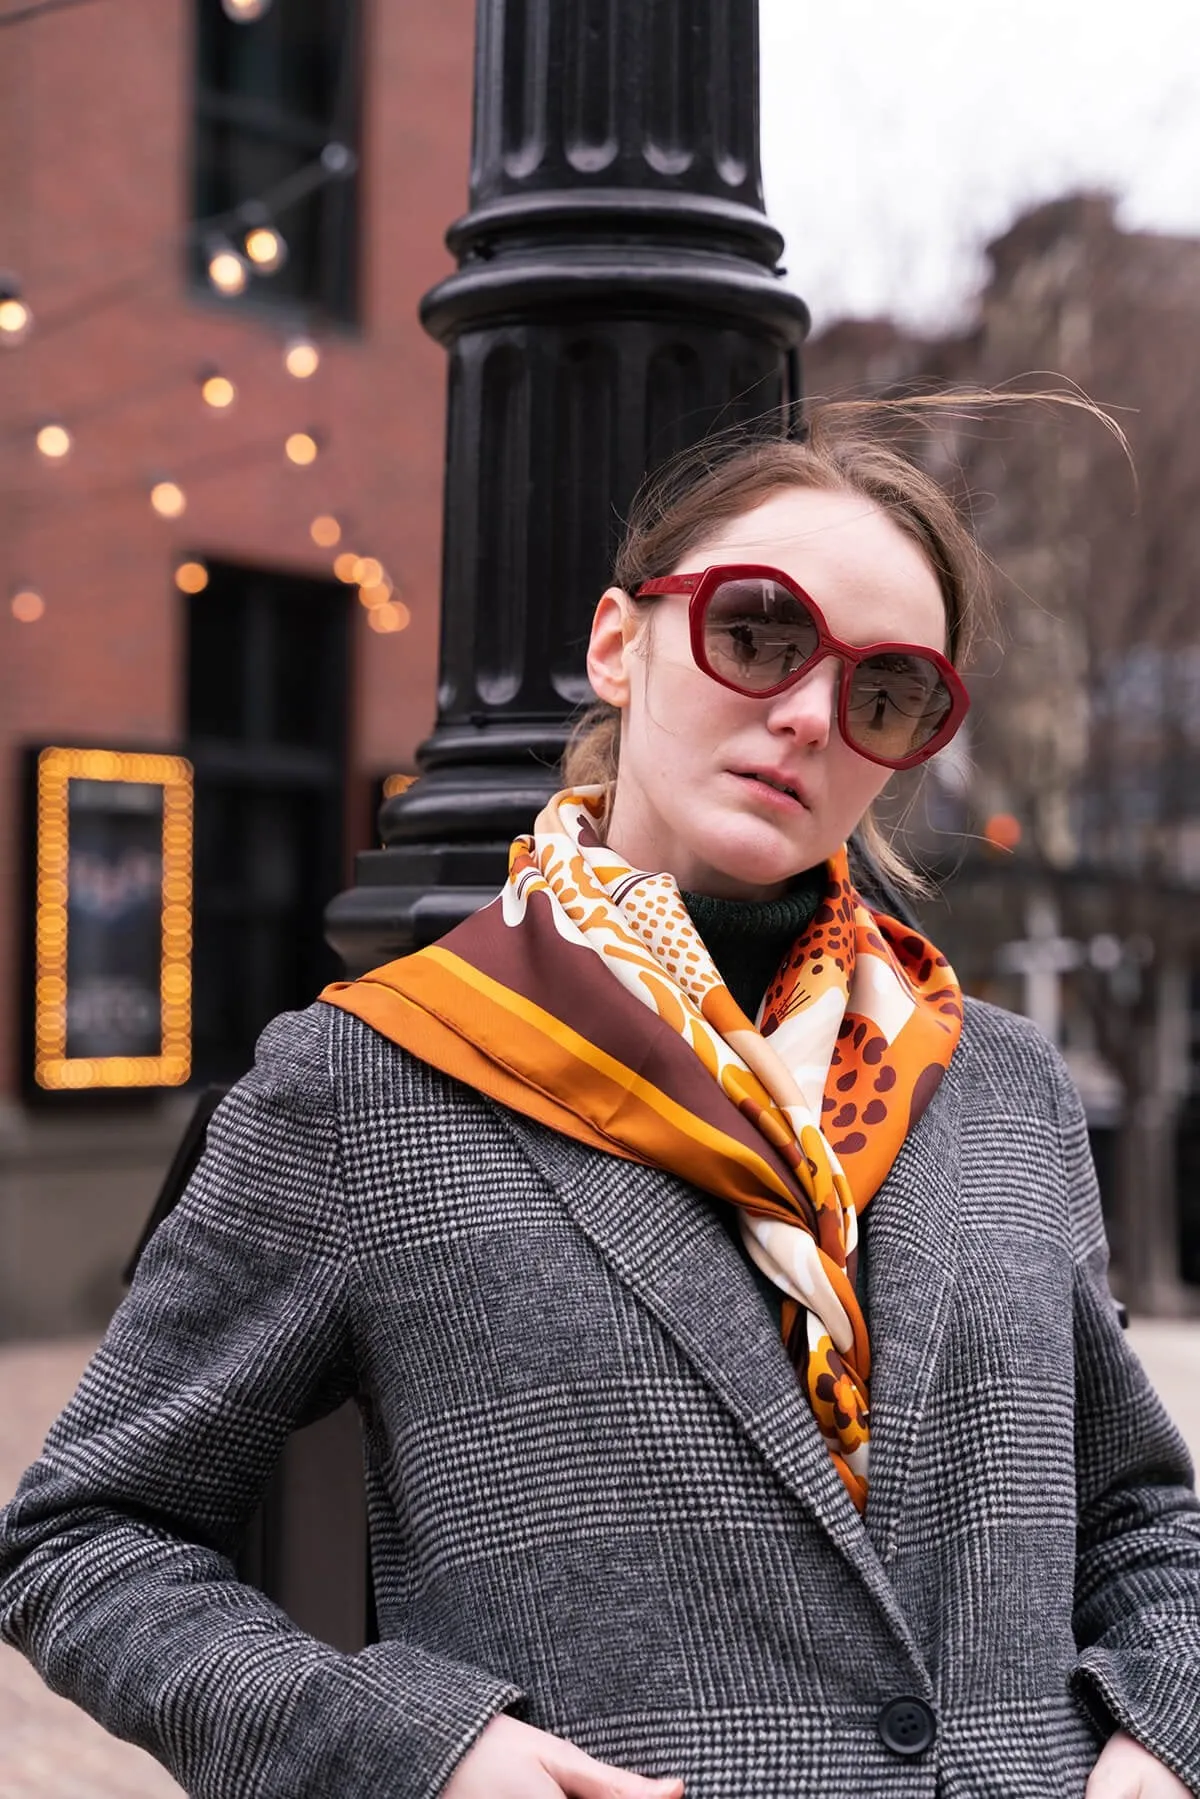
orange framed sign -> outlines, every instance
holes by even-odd
[[[32,1081],[41,1092],[177,1087],[187,1082],[191,1069],[193,783],[190,763],[172,754],[53,746],[33,751]]]

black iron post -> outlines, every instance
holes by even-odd
[[[570,714],[589,697],[583,659],[592,609],[606,582],[622,514],[647,469],[714,430],[748,421],[781,435],[798,411],[806,307],[778,278],[782,241],[764,215],[758,150],[758,0],[479,0],[470,210],[447,234],[460,268],[424,299],[422,323],[450,352],[438,719],[419,755],[420,781],[381,810],[383,848],[359,856],[356,886],[330,905],[326,933],[352,974],[433,940],[494,894],[503,878],[507,847],[553,790]]]
[[[757,0],[479,0],[471,211],[448,234],[460,269],[425,298],[422,321],[450,354],[438,723],[420,753],[421,780],[382,808],[383,849],[359,857],[357,885],[330,905],[326,933],[352,974],[437,938],[499,889],[508,845],[552,791],[570,714],[588,697],[583,658],[592,608],[607,579],[622,514],[647,468],[714,429],[757,420],[765,432],[784,433],[799,407],[799,355],[808,312],[779,282],[780,239],[763,214],[758,149]],[[351,1650],[373,1635],[357,1422],[347,1407],[292,1437],[244,1552],[242,1570],[315,1635]]]

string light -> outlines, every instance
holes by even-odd
[[[284,362],[286,370],[293,378],[301,380],[307,379],[314,375],[319,367],[321,358],[318,346],[310,340],[305,338],[292,339],[285,347]]]
[[[285,453],[289,461],[298,466],[309,466],[315,461],[319,453],[319,447],[315,438],[310,433],[298,432],[290,435],[285,442]]]
[[[269,8],[272,0],[221,0],[222,8],[226,16],[234,22],[241,24],[254,22],[262,18]]]
[[[367,617],[368,625],[374,630],[382,634],[390,634],[404,630],[411,621],[410,609],[401,601],[390,601],[369,610]]]
[[[186,495],[177,483],[164,479],[153,486],[150,493],[150,502],[155,512],[164,519],[176,519],[182,516],[186,509]]]
[[[356,584],[357,578],[355,573],[360,559],[352,552],[347,551],[340,554],[335,558],[333,565],[333,571],[337,579],[345,584],[352,585]]]
[[[208,248],[207,274],[211,284],[218,292],[227,297],[234,297],[244,292],[248,282],[248,271],[246,261],[225,238],[217,238],[210,241]]]
[[[367,585],[359,585],[358,596],[360,603],[369,610],[384,604],[392,598],[394,587],[390,579],[385,575],[378,583]]]
[[[354,571],[354,581],[361,587],[374,587],[385,577],[382,563],[374,557],[360,557],[356,559]]]
[[[260,222],[248,230],[243,240],[245,252],[253,265],[256,273],[264,275],[272,274],[282,267],[287,258],[287,245],[281,233],[272,225]]]
[[[228,409],[234,402],[237,396],[237,391],[233,381],[214,371],[206,373],[202,378],[201,385],[202,400],[209,408],[220,411]]]
[[[296,177],[290,177],[269,194],[210,221],[195,234],[203,248],[208,279],[218,293],[233,298],[247,291],[250,273],[269,275],[283,265],[288,255],[288,243],[267,212],[284,203],[284,189],[291,204]],[[22,343],[34,326],[34,317],[15,276],[0,271],[0,349]],[[375,609],[391,602],[392,586],[376,560],[347,554],[335,560],[339,580],[359,586],[363,603]],[[316,161],[300,172],[309,187],[322,184],[322,178],[346,178],[357,170],[357,158],[347,146],[336,141],[325,145]],[[309,380],[321,366],[322,351],[308,334],[290,338],[284,346],[284,367],[297,380]],[[164,520],[179,520],[187,510],[187,495],[177,481],[161,479],[150,485],[148,498],[155,513]],[[212,369],[200,373],[199,384],[203,405],[220,413],[235,404],[239,393],[234,381]],[[37,453],[49,461],[62,461],[75,449],[72,429],[55,420],[36,430]],[[284,442],[285,455],[292,465],[305,468],[315,462],[324,446],[312,430],[293,432]],[[23,589],[10,596],[11,615],[20,622],[34,622],[45,614],[46,602],[34,589]],[[321,514],[310,522],[310,537],[320,548],[332,548],[342,541],[342,525],[333,515]],[[221,0],[226,16],[237,22],[252,22],[267,13],[274,0]],[[180,563],[174,573],[180,592],[199,593],[208,585],[208,572],[202,563]],[[125,296],[131,284],[124,280],[107,286],[84,310],[89,314]],[[385,629],[401,629],[409,621],[406,608],[391,615]],[[47,325],[56,328],[82,315],[78,305],[68,314],[55,315]],[[241,234],[237,244],[227,235],[235,221]]]
[[[32,313],[22,296],[19,281],[12,273],[0,272],[0,343],[7,347],[15,347],[27,336],[32,324]]]
[[[37,621],[43,616],[46,609],[43,597],[33,589],[21,589],[14,594],[11,601],[12,616],[20,623],[32,623]]]
[[[49,423],[40,428],[36,436],[36,443],[39,453],[48,460],[56,461],[65,458],[72,448],[72,438],[70,432],[59,423]]]
[[[8,347],[14,347],[27,337],[32,324],[32,314],[27,304],[12,286],[0,282],[0,343]]]
[[[174,578],[176,587],[185,594],[194,595],[204,591],[209,583],[209,573],[205,565],[201,562],[189,560],[182,563],[175,570]]]

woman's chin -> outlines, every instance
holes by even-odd
[[[797,875],[826,857],[816,844],[810,848],[803,843],[785,839],[778,833],[757,826],[749,830],[738,828],[714,834],[707,840],[707,876],[702,887],[696,882],[690,884],[717,897],[752,899],[777,897]]]

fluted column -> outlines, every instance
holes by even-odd
[[[674,452],[720,428],[753,421],[766,433],[784,433],[799,404],[799,349],[808,323],[805,305],[779,282],[780,239],[763,214],[759,156],[757,0],[479,0],[470,210],[447,234],[459,270],[425,297],[422,323],[450,352],[438,724],[418,755],[422,778],[381,812],[382,849],[359,857],[356,887],[330,906],[327,934],[352,973],[434,939],[497,890],[508,844],[551,793],[570,715],[589,696],[583,661],[591,612],[607,580],[625,509],[645,473]]]

